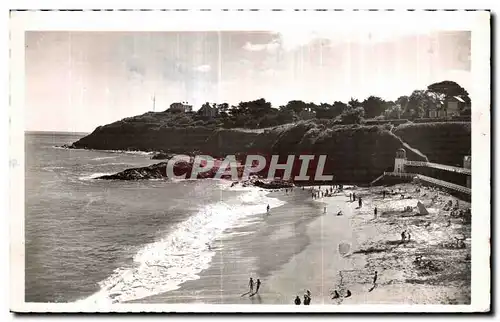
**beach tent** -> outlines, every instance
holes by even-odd
[[[423,204],[419,200],[417,204],[418,211],[420,215],[428,215],[429,213],[428,211]]]

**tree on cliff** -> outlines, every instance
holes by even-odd
[[[384,111],[388,108],[388,104],[386,101],[379,97],[373,96],[369,96],[368,98],[364,100],[361,104],[364,109],[366,118],[374,118],[384,113]]]
[[[284,106],[283,107],[284,110],[288,110],[292,111],[297,115],[298,115],[309,108],[308,104],[300,100],[294,100],[290,101]]]
[[[437,94],[437,93],[425,90],[416,90],[409,96],[408,102],[404,111],[404,117],[410,118],[425,117],[429,117],[430,111],[432,109],[438,109],[442,107],[444,98],[443,94]]]
[[[385,119],[398,119],[401,117],[403,109],[402,108],[400,104],[394,104],[392,105],[384,111],[384,115]]]
[[[357,124],[361,123],[365,113],[364,109],[361,107],[357,107],[355,108],[351,108],[346,110],[340,115],[340,119],[343,124]]]
[[[355,99],[351,97],[350,101],[348,102],[348,106],[353,108],[362,107],[362,103],[357,99]]]
[[[323,119],[333,119],[340,115],[348,108],[347,104],[344,103],[339,101],[335,101],[332,105],[326,103],[322,103],[318,106],[316,106],[315,110],[316,114],[316,118]]]
[[[222,104],[218,104],[217,107],[220,113],[220,116],[225,117],[229,116],[228,115],[227,113],[229,109],[229,104],[227,103],[220,103]]]
[[[236,106],[232,106],[230,113],[230,120],[225,123],[227,127],[245,127],[254,128],[258,127],[261,119],[268,114],[272,113],[273,111],[271,103],[266,101],[266,100],[262,98],[257,100],[245,102],[241,102]]]
[[[409,102],[409,97],[405,95],[398,97],[398,99],[396,99],[395,104],[400,105],[402,111],[405,111]]]
[[[443,94],[447,98],[454,96],[457,96],[461,98],[465,101],[468,106],[471,102],[468,92],[462,87],[454,81],[445,80],[441,82],[431,84],[427,88],[428,91],[438,94]]]

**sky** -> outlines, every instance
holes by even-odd
[[[471,31],[439,31],[416,33],[393,28],[374,32],[355,30],[314,31],[294,30],[287,31],[157,32],[98,32],[28,31],[25,35],[25,124],[28,131],[60,131],[91,132],[98,126],[153,110],[152,96],[156,101],[156,111],[166,110],[172,102],[189,102],[195,111],[205,102],[237,104],[242,101],[264,98],[277,107],[291,100],[301,100],[314,103],[341,101],[347,102],[351,97],[362,100],[371,95],[393,100],[402,95],[410,95],[413,90],[426,88],[429,84],[444,80],[454,80],[470,92],[471,80]]]

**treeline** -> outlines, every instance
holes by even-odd
[[[387,101],[379,97],[371,96],[361,101],[353,98],[347,103],[339,101],[318,104],[296,100],[289,101],[286,105],[275,107],[263,98],[253,101],[241,102],[233,107],[226,103],[218,104],[205,103],[199,111],[185,113],[168,111],[162,112],[170,115],[163,121],[168,126],[180,127],[191,126],[200,126],[230,128],[248,128],[252,129],[269,127],[311,119],[322,119],[331,120],[331,124],[352,124],[371,123],[379,121],[405,119],[410,120],[436,118],[430,111],[438,111],[444,108],[446,100],[452,97],[459,97],[463,102],[460,109],[460,116],[470,115],[470,98],[466,90],[456,83],[451,81],[444,81],[429,85],[426,90],[415,90],[408,96],[401,96],[393,101]]]

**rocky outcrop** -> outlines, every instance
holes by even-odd
[[[168,158],[170,154],[205,154],[217,158],[223,158],[227,155],[235,155],[240,162],[250,154],[264,155],[269,162],[271,155],[280,155],[280,163],[284,163],[289,155],[297,156],[306,154],[316,156],[310,167],[308,174],[315,172],[319,155],[326,155],[326,161],[323,173],[334,175],[334,183],[345,183],[358,184],[370,182],[385,171],[393,171],[395,152],[401,148],[405,148],[409,160],[438,162],[446,164],[457,164],[470,149],[470,126],[462,123],[433,123],[402,125],[391,130],[391,126],[383,125],[364,126],[360,125],[334,125],[320,124],[314,121],[304,121],[262,130],[220,129],[204,127],[167,127],[162,123],[161,119],[150,113],[145,117],[137,117],[123,120],[97,128],[94,132],[71,145],[72,148],[119,150],[168,151],[160,156]],[[140,172],[121,175],[127,177],[142,176]],[[298,173],[300,165],[294,165],[294,173]],[[310,179],[315,182],[314,173]],[[160,175],[153,172],[152,177]]]
[[[163,162],[145,167],[127,169],[121,172],[115,174],[98,177],[97,179],[112,180],[144,180],[165,179],[169,179],[167,171],[168,162]],[[185,178],[191,178],[193,167],[193,162],[177,161],[173,166],[173,172],[175,176],[181,176],[185,175]],[[200,172],[194,177],[198,179],[215,178],[221,165],[221,160],[216,160],[216,161],[213,167],[207,171]],[[241,178],[243,174],[243,166],[239,165],[236,168],[237,175]],[[229,173],[220,175],[220,179],[233,179]],[[224,168],[221,172],[225,170]]]
[[[152,155],[151,159],[156,160],[167,160],[172,158],[173,156],[173,154],[171,154],[163,152],[159,152]]]
[[[97,179],[114,180],[140,180],[163,179],[167,179],[166,169],[167,163],[163,162],[146,167],[136,168],[127,169],[121,172],[115,174],[109,175],[105,175],[97,178]]]
[[[269,189],[273,190],[275,189],[290,188],[294,186],[291,182],[283,180],[275,180],[267,181],[259,180],[255,180],[254,182],[253,180],[253,185],[264,189]]]
[[[115,174],[98,177],[97,179],[108,180],[123,180],[127,181],[148,180],[169,179],[167,173],[167,162],[162,162],[146,167],[127,169],[121,172]],[[266,189],[272,189],[290,188],[294,186],[292,182],[284,180],[272,180],[260,179],[259,176],[265,177],[266,173],[262,172],[259,174],[254,174],[252,179],[248,179],[241,182],[242,186],[254,186]],[[188,162],[181,161],[176,163],[174,166],[174,175],[181,175],[185,174],[186,178],[190,178],[193,164]],[[218,163],[211,170],[197,174],[197,178],[200,179],[215,178],[220,166]],[[237,168],[238,179],[241,179],[243,172],[243,168],[240,164]],[[236,179],[228,175],[223,175],[219,178],[230,180]],[[240,182],[236,181],[230,186],[235,186]]]

